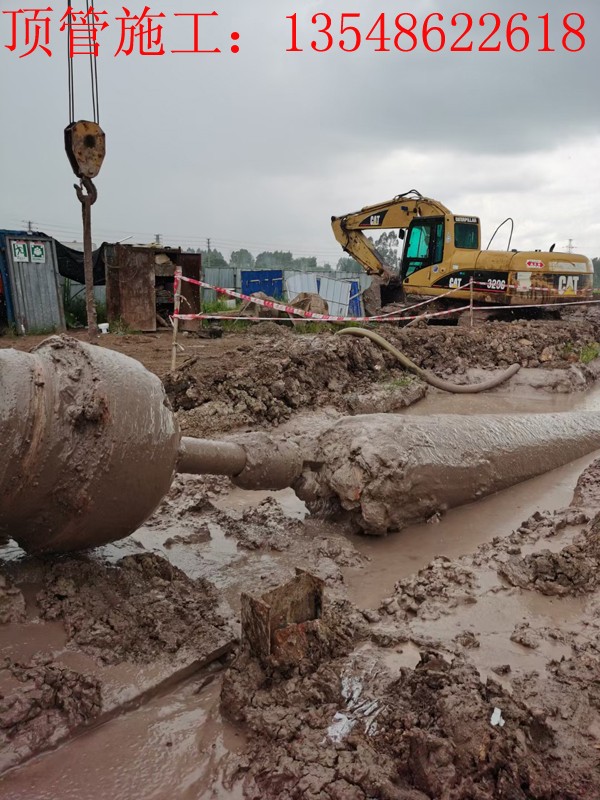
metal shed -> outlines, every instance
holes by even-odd
[[[3,289],[2,294],[4,302],[2,311],[8,325],[14,325],[18,333],[47,332],[66,329],[59,281],[56,252],[53,239],[42,233],[20,231],[0,230],[0,276]]]
[[[173,312],[173,282],[175,266],[181,266],[184,276],[199,280],[201,276],[201,254],[182,253],[180,248],[111,244],[105,244],[107,316],[109,322],[121,321],[135,330],[153,332],[157,330],[157,320],[160,312],[163,319]],[[184,282],[181,288],[183,313],[200,313],[200,291],[197,285]],[[198,330],[199,324],[197,320],[180,322],[182,330]]]

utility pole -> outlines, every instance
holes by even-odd
[[[28,233],[32,233],[33,232],[33,228],[34,222],[30,220],[28,221],[23,220],[23,221],[27,226],[27,231]]]
[[[210,238],[207,238],[207,268],[210,268],[210,252],[211,254],[210,245]]]
[[[159,246],[161,245],[161,234],[155,234],[155,244]]]
[[[568,241],[567,251],[568,253],[572,253],[574,250],[573,240],[571,237]]]

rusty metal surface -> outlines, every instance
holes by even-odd
[[[96,305],[94,293],[94,285],[91,222],[91,206],[97,201],[97,190],[91,179],[85,176],[81,178],[80,185],[75,185],[76,193],[82,208],[84,262],[86,313],[88,333],[88,340],[92,343],[96,341],[98,334]]]
[[[117,244],[108,246],[106,254],[107,272],[107,317],[109,322],[121,321],[135,331],[156,332],[155,274],[154,267],[155,251],[151,248],[140,247],[138,248]]]
[[[156,278],[173,278],[176,265],[180,265],[184,276],[199,280],[201,276],[201,255],[193,253],[182,253],[179,248],[161,248],[114,244],[106,246],[107,282],[107,313],[109,322],[122,321],[134,330],[149,332],[156,332]],[[181,288],[183,312],[194,314],[200,312],[200,294],[198,286],[184,282]],[[199,329],[199,320],[185,321],[181,320],[180,330],[195,331]]]
[[[200,290],[199,286],[183,281],[181,287],[182,309],[182,313],[191,314],[196,314],[201,312]],[[198,280],[202,278],[202,269],[201,254],[187,253],[182,252],[176,258],[177,264],[181,266],[183,276]],[[200,327],[200,320],[180,320],[180,329],[184,331],[197,331]]]
[[[73,171],[78,178],[94,179],[98,174],[104,160],[106,149],[105,134],[96,122],[81,120],[69,125],[64,131],[65,149]]]
[[[273,658],[280,662],[288,663],[300,660],[306,653],[310,638],[307,634],[316,630],[322,611],[324,581],[301,569],[296,569],[296,576],[290,581],[257,597],[245,593],[241,594],[241,614],[242,636],[256,656],[263,661]]]

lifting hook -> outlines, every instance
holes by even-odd
[[[84,206],[85,204],[92,205],[97,201],[97,190],[91,178],[83,176],[80,180],[80,185],[74,184],[74,186],[79,202]],[[84,188],[87,192],[87,194],[84,193]]]

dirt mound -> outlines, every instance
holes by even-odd
[[[254,508],[249,508],[243,511],[240,519],[235,519],[231,515],[221,511],[216,513],[216,521],[220,523],[228,536],[232,536],[236,539],[238,547],[248,550],[265,549],[279,551],[287,550],[294,541],[294,537],[298,537],[303,529],[303,524],[286,516],[278,502],[274,498],[268,497],[263,500]]]
[[[0,574],[0,624],[23,621],[25,618],[25,600],[21,590],[14,586],[7,576]]]
[[[98,680],[50,662],[45,663],[41,660],[22,665],[6,659],[0,665],[0,773],[14,763],[39,749],[63,738],[67,732],[76,728],[98,715],[101,709],[101,686]]]
[[[238,776],[244,775],[244,796],[251,799],[312,800],[365,800],[374,796],[383,800],[491,800],[498,797],[513,800],[570,800],[595,797],[588,775],[597,756],[592,746],[579,753],[579,766],[574,768],[568,757],[559,758],[553,728],[544,711],[529,707],[518,691],[516,698],[495,680],[481,681],[477,668],[462,657],[450,659],[435,651],[424,651],[415,669],[401,668],[396,673],[356,651],[349,657],[330,660],[309,673],[287,676],[269,675],[247,656],[230,671],[223,688],[222,703],[224,710],[247,726],[253,741],[248,757],[241,762]]]
[[[573,543],[556,552],[545,550],[524,556],[512,556],[508,562],[500,566],[498,573],[512,585],[525,589],[529,588],[534,589],[546,595],[577,595],[592,592],[600,586],[600,528],[593,527],[577,537]]]
[[[280,334],[276,336],[247,334],[243,343],[219,362],[211,362],[209,370],[199,357],[190,359],[164,378],[166,389],[185,434],[194,435],[260,423],[279,424],[301,408],[330,406],[349,413],[369,410],[370,399],[361,396],[375,390],[382,410],[393,410],[387,397],[382,407],[381,390],[390,387],[396,396],[407,396],[407,404],[422,397],[422,389],[415,396],[415,383],[409,380],[392,355],[365,340],[336,336],[328,332],[306,335]],[[519,362],[522,366],[568,369],[575,365],[585,375],[587,368],[583,362],[594,356],[592,345],[600,335],[596,326],[586,322],[519,322],[515,323],[490,323],[474,328],[435,327],[402,329],[392,326],[381,326],[378,330],[418,365],[441,376],[460,375],[472,367],[497,368]]]
[[[380,332],[423,368],[447,375],[464,372],[468,367],[496,368],[518,363],[524,367],[565,368],[574,363],[582,363],[593,357],[594,351],[593,345],[600,337],[600,327],[586,322],[544,321],[520,321],[511,323],[491,322],[473,328],[451,327],[436,327],[400,329],[386,326]]]
[[[393,597],[385,599],[382,603],[380,611],[405,619],[418,614],[422,619],[437,619],[460,603],[471,602],[474,594],[473,588],[477,581],[474,571],[468,567],[444,557],[438,557],[426,568],[396,584]]]
[[[103,663],[117,663],[123,660],[148,662],[158,657],[184,649],[205,648],[216,628],[225,624],[215,610],[217,599],[215,590],[207,581],[190,579],[180,570],[158,555],[149,553],[127,556],[113,566],[91,561],[84,558],[70,558],[54,563],[45,575],[44,587],[36,598],[45,619],[62,619],[70,641]]]
[[[284,323],[279,323],[269,320],[263,322],[257,323],[252,327],[252,334],[260,336],[287,337],[291,336],[293,334],[289,327],[289,323],[283,322]]]
[[[391,684],[383,699],[384,711],[378,719],[379,733],[376,746],[393,758],[399,773],[410,785],[439,800],[470,800],[474,798],[506,798],[528,800],[535,798],[575,798],[592,797],[584,791],[589,785],[585,768],[573,775],[566,772],[558,760],[553,764],[553,732],[545,717],[514,698],[496,681],[482,682],[474,665],[456,658],[450,662],[436,653],[424,653],[414,670],[401,670],[399,679]]]
[[[294,411],[305,407],[330,405],[340,408],[346,408],[346,394],[366,389],[388,373],[384,356],[361,343],[356,344],[328,335],[286,336],[284,348],[279,341],[267,336],[249,337],[244,359],[233,358],[207,372],[200,361],[191,360],[165,377],[165,388],[175,409],[180,411],[179,420],[185,434],[203,435],[206,431],[223,430],[259,422],[275,424],[287,420]],[[402,374],[396,367],[395,373]]]

